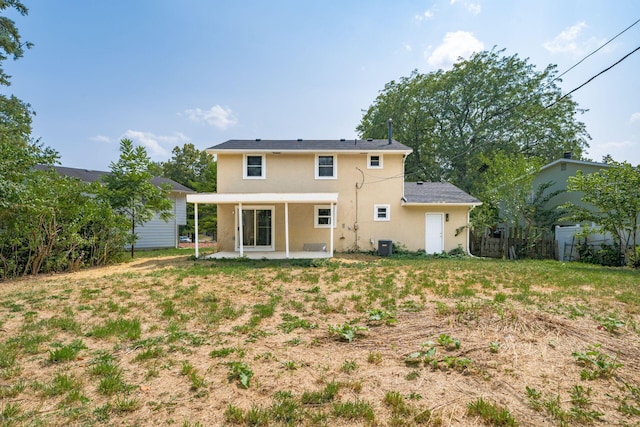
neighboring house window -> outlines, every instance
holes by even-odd
[[[266,176],[266,172],[265,155],[245,155],[244,158],[243,179],[264,179]]]
[[[314,205],[314,228],[331,228],[332,224],[331,223],[331,205]],[[335,228],[335,224],[333,224],[333,228]]]
[[[382,169],[383,167],[383,159],[382,155],[376,154],[369,154],[368,157],[368,161],[367,165],[368,169]]]
[[[337,157],[334,155],[316,155],[316,179],[337,179]]]
[[[382,205],[383,204],[376,204],[378,205],[374,205],[374,221],[390,221],[390,205],[386,204]]]

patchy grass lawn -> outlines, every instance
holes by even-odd
[[[377,425],[400,426],[429,425],[638,425],[640,421],[640,342],[639,337],[640,275],[637,271],[544,261],[507,262],[477,259],[409,259],[362,257],[309,261],[193,261],[187,256],[153,255],[111,267],[0,283],[0,425],[167,425],[190,426],[245,425]]]

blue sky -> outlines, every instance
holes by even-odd
[[[64,166],[106,170],[118,157],[118,141],[125,136],[144,146],[153,160],[168,160],[172,147],[190,142],[201,150],[229,139],[325,139],[354,138],[363,110],[369,107],[386,82],[409,75],[414,68],[424,73],[449,68],[457,57],[496,47],[528,59],[539,70],[554,63],[562,72],[640,18],[639,0],[447,0],[425,1],[391,0],[274,0],[270,1],[156,0],[71,1],[24,0],[30,15],[23,17],[12,14],[24,38],[36,45],[20,60],[4,64],[12,79],[12,86],[4,90],[30,103],[36,112],[33,135],[59,152]],[[593,138],[587,155],[595,161],[610,153],[617,161],[640,162],[640,51],[574,94],[574,99],[588,112],[580,117]],[[560,85],[566,93],[640,46],[639,23],[566,75]]]

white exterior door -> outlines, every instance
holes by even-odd
[[[439,213],[426,213],[425,218],[425,252],[428,254],[441,253],[444,249],[443,214]]]

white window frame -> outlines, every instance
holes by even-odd
[[[333,180],[337,179],[338,159],[337,154],[316,154],[315,159],[315,178],[318,180]],[[321,157],[333,157],[333,176],[320,176],[319,169],[320,171],[320,166],[319,162]]]
[[[368,154],[367,159],[367,168],[370,169],[383,169],[383,155],[381,154]],[[372,165],[372,157],[378,157],[379,164],[376,166],[377,165]]]
[[[337,206],[334,206],[333,213],[333,219],[331,213],[331,205],[314,205],[314,228],[336,228],[337,216]],[[319,224],[319,218],[321,218],[319,214],[319,209],[325,209],[329,210],[329,218],[330,224]],[[331,224],[331,219],[335,220],[333,224]],[[326,218],[323,214],[322,218]]]
[[[374,207],[374,221],[390,221],[391,217],[391,212],[390,205],[388,204],[375,204]],[[385,217],[379,217],[378,213],[379,209],[386,209],[386,213]]]
[[[263,154],[245,154],[243,157],[243,179],[266,179],[266,156]],[[252,176],[248,175],[248,157],[261,157],[261,176]]]

